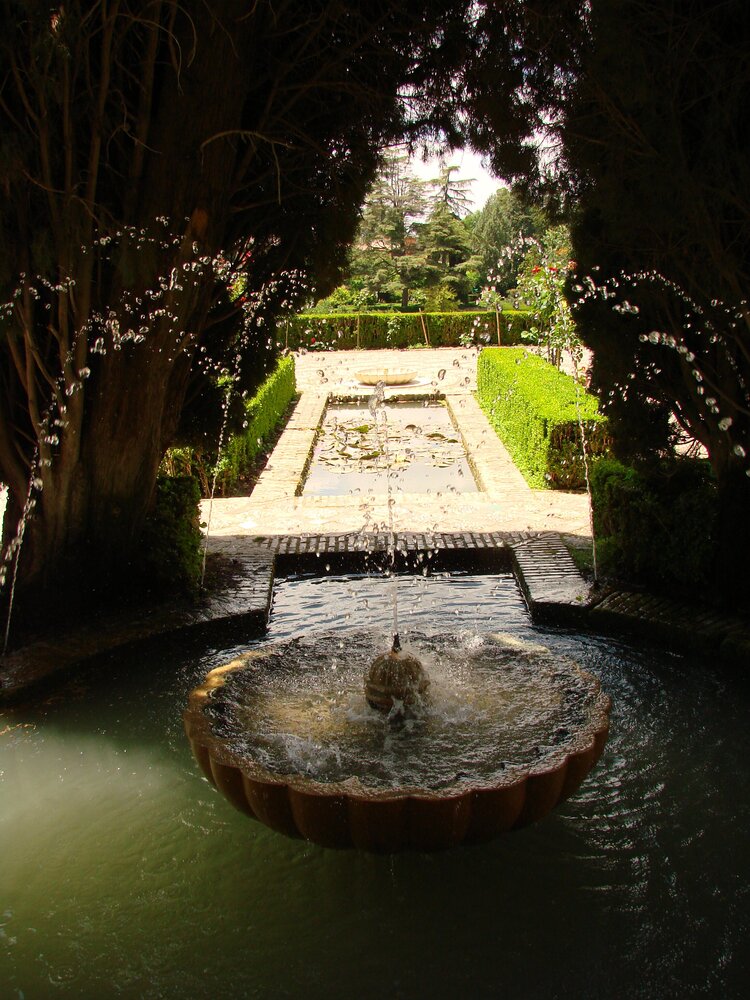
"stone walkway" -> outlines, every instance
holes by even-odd
[[[297,386],[301,396],[293,414],[250,498],[221,498],[203,505],[203,520],[209,524],[210,548],[229,554],[238,540],[249,537],[381,530],[391,525],[398,532],[557,532],[582,545],[590,544],[589,506],[586,494],[530,489],[475,401],[477,351],[451,348],[391,351],[308,353],[296,357]],[[386,390],[386,397],[426,399],[442,396],[471,461],[480,490],[475,493],[395,493],[390,522],[386,495],[317,497],[297,495],[328,398],[368,399],[373,392],[356,381],[356,372],[373,369],[406,370],[416,373],[411,385]]]
[[[310,497],[296,496],[328,397],[367,398],[371,394],[355,377],[364,368],[408,369],[416,374],[412,385],[387,392],[397,396],[443,397],[472,462],[479,489],[476,494],[396,494],[391,523],[401,565],[428,552],[437,569],[514,570],[534,619],[604,632],[631,633],[746,667],[750,660],[750,629],[747,622],[651,595],[619,591],[591,594],[565,545],[591,545],[588,504],[586,495],[529,489],[471,395],[476,386],[476,351],[426,348],[418,351],[355,352],[298,355],[297,382],[301,397],[251,497],[219,499],[203,505],[204,520],[210,520],[209,549],[230,558],[233,580],[219,592],[208,593],[197,604],[147,608],[28,645],[0,659],[0,703],[13,702],[95,653],[178,630],[209,630],[213,641],[243,642],[266,631],[275,574],[305,568],[337,572],[360,568],[363,557],[370,569],[391,538],[386,497]]]

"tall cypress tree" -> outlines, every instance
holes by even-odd
[[[573,254],[581,271],[594,279],[573,296],[584,300],[577,314],[582,336],[595,351],[594,382],[611,417],[622,453],[643,461],[665,449],[672,419],[706,447],[717,481],[720,495],[718,584],[729,602],[748,605],[750,598],[750,328],[747,294],[750,284],[750,69],[745,52],[750,24],[750,8],[740,0],[675,0],[668,4],[638,0],[611,0],[592,4],[590,38],[570,100],[565,106],[563,134],[567,171],[578,206],[573,225]]]
[[[0,480],[10,488],[2,550],[15,558],[14,538],[30,490],[36,505],[19,558],[17,595],[36,618],[50,605],[87,607],[94,596],[110,598],[132,573],[162,454],[173,438],[190,384],[208,368],[220,374],[252,340],[265,342],[272,316],[299,296],[298,278],[325,289],[335,283],[382,145],[447,121],[442,96],[461,56],[469,1],[436,0],[413,11],[395,0],[374,0],[366,5],[335,0],[227,0],[217,5],[198,0],[69,0],[57,6],[41,0],[0,0],[0,306]],[[227,278],[244,286],[244,297],[227,295]],[[407,108],[399,90],[415,95]]]

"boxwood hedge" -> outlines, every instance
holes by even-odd
[[[310,350],[343,350],[389,348],[466,346],[470,344],[497,343],[497,320],[495,312],[453,312],[440,313],[366,313],[300,314],[281,321],[277,329],[277,339],[280,346],[295,350],[302,348]],[[519,344],[533,324],[532,313],[508,310],[499,314],[501,344]]]
[[[479,355],[477,373],[477,394],[480,405],[527,481],[534,488],[580,489],[585,487],[579,414],[584,426],[589,454],[593,456],[607,454],[609,441],[605,420],[599,412],[597,399],[576,384],[573,378],[558,370],[542,358],[523,349],[512,348],[487,348]]]
[[[612,459],[601,459],[593,464],[591,476],[594,529],[597,540],[600,566],[603,572],[644,584],[655,590],[670,590],[675,587],[694,593],[696,589],[704,594],[713,579],[717,555],[716,532],[718,517],[718,490],[708,462],[681,457],[644,469],[637,469]]]
[[[275,367],[261,385],[256,393],[245,405],[247,425],[242,433],[231,438],[219,460],[218,467],[217,485],[221,491],[226,491],[236,486],[239,480],[252,466],[256,458],[261,454],[271,435],[283,417],[296,391],[294,360],[291,355],[279,359]]]
[[[215,471],[217,475],[216,486],[218,494],[225,493],[237,486],[240,479],[250,470],[256,459],[264,450],[270,437],[280,422],[296,392],[294,358],[290,355],[278,360],[276,365],[251,399],[245,402],[246,425],[242,433],[231,437],[218,460],[215,451],[203,451],[190,447],[173,448],[168,451],[162,464],[162,473],[173,476],[194,476],[198,481],[205,497],[210,491]]]

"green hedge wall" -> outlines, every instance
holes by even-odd
[[[296,390],[294,360],[291,355],[279,359],[275,368],[264,381],[254,396],[245,403],[247,425],[242,434],[231,437],[218,464],[217,489],[223,492],[233,488],[239,480],[252,466],[257,457],[262,453],[266,444],[287,410]]]
[[[202,536],[200,528],[200,487],[197,479],[191,476],[176,476],[160,475],[157,481],[154,508],[146,522],[141,540],[142,570],[148,586],[157,591],[195,593],[198,587],[202,564]]]
[[[270,437],[280,422],[296,392],[294,360],[291,355],[279,359],[274,369],[263,382],[254,396],[245,403],[246,426],[242,433],[232,437],[226,445],[216,466],[217,457],[215,451],[204,451],[189,447],[169,449],[162,464],[162,473],[172,476],[192,476],[197,479],[204,497],[209,495],[214,474],[217,473],[216,492],[221,494],[233,489],[263,451]]]
[[[705,591],[714,577],[716,550],[715,538],[718,513],[718,494],[708,461],[679,458],[648,470],[638,470],[611,459],[601,459],[593,464],[591,477],[594,526],[601,569],[605,573],[640,582],[658,590],[677,588]]]
[[[573,378],[559,371],[542,358],[521,348],[487,348],[479,354],[477,372],[477,394],[480,405],[527,481],[534,488],[580,489],[585,487],[578,410],[583,419],[589,454],[593,456],[608,453],[609,445],[606,422],[599,412],[597,399],[576,385]]]
[[[309,350],[343,350],[388,348],[466,346],[473,344],[497,343],[497,326],[495,312],[478,312],[410,313],[372,313],[300,314],[281,321],[277,329],[277,340],[280,346],[295,350],[302,348]],[[528,312],[508,310],[500,313],[501,344],[519,344],[533,323],[533,316]],[[427,329],[427,342],[424,333],[422,319]]]

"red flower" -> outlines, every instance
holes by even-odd
[[[538,266],[536,266],[532,268],[532,274],[536,274],[540,272],[541,268]]]

